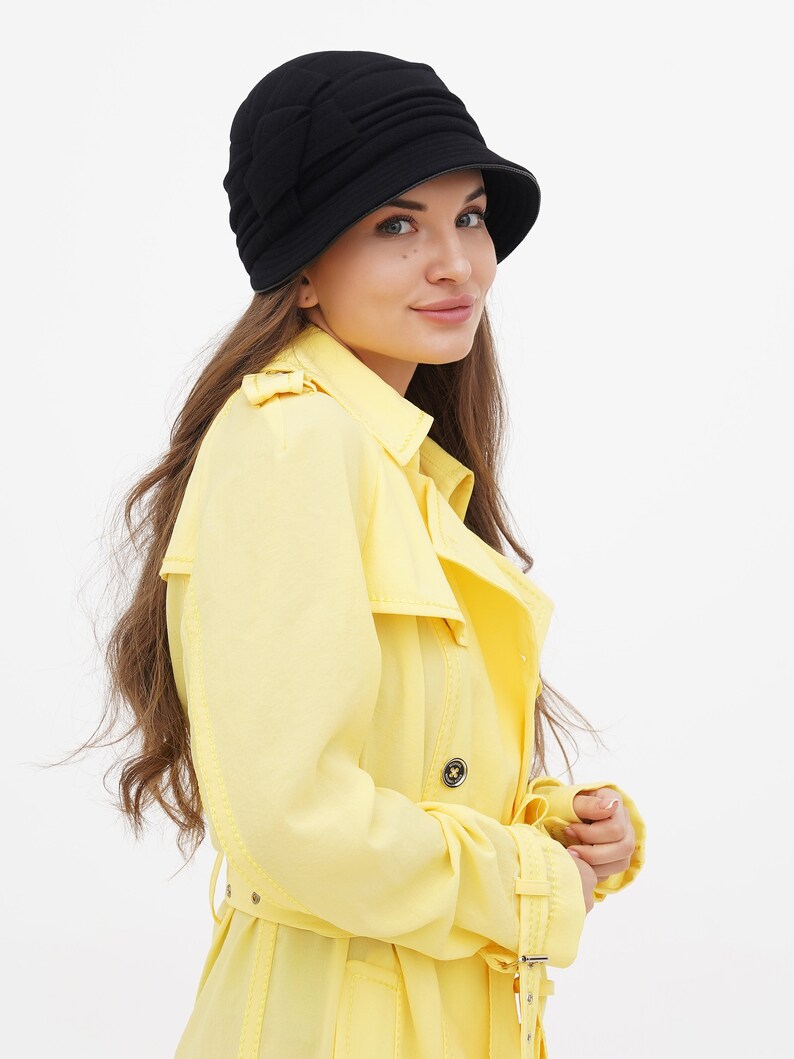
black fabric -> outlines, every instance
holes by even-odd
[[[255,292],[269,291],[294,276],[348,227],[385,202],[424,181],[447,172],[469,168],[480,168],[488,197],[488,228],[500,262],[524,239],[537,218],[540,200],[539,186],[531,171],[490,151],[461,99],[450,91],[429,65],[375,52],[336,50],[309,53],[289,60],[260,79],[237,110],[231,125],[229,167],[222,183],[230,201],[229,223],[236,237],[238,251]]]

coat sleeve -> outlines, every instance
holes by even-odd
[[[246,879],[275,918],[292,918],[310,929],[383,939],[443,960],[479,953],[497,960],[532,952],[546,954],[551,965],[567,966],[574,960],[586,912],[578,868],[563,846],[527,822],[505,824],[468,806],[438,801],[415,802],[394,789],[379,786],[358,764],[376,706],[381,678],[381,647],[371,609],[361,554],[377,481],[377,453],[370,434],[335,401],[321,391],[272,397],[256,408],[240,398],[229,405],[223,422],[210,430],[193,473],[199,475],[196,542],[194,561],[174,569],[189,570],[182,624],[192,754],[203,804],[230,865]]]
[[[563,784],[554,777],[540,776],[530,782],[527,791],[525,821],[541,829],[545,834],[566,846],[573,843],[564,832],[565,827],[580,820],[573,808],[574,797],[581,792],[590,792],[607,786],[619,794],[629,814],[635,834],[635,848],[628,868],[622,872],[616,873],[601,880],[594,889],[593,896],[596,901],[603,901],[607,895],[623,889],[635,879],[645,862],[646,825],[633,799],[614,782],[601,782],[572,785]]]

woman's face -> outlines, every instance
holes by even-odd
[[[481,214],[488,205],[479,168],[449,173],[426,181],[361,219],[341,234],[304,272],[298,303],[311,321],[331,334],[404,395],[417,363],[445,363],[460,360],[469,352],[497,266],[494,245]],[[468,318],[453,319],[426,309],[435,302],[465,297],[472,303]]]

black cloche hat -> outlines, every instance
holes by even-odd
[[[470,168],[481,169],[488,198],[488,229],[500,262],[524,239],[537,218],[540,199],[539,185],[531,172],[491,151],[460,98],[451,92],[429,65],[370,51],[334,50],[314,52],[293,58],[268,73],[254,86],[235,114],[230,131],[230,163],[222,184],[230,201],[229,223],[235,234],[238,251],[254,291],[265,292],[292,278],[346,229],[390,199],[427,180],[448,172]]]

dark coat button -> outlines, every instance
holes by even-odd
[[[442,777],[445,784],[450,787],[456,787],[463,783],[466,777],[468,771],[468,767],[465,761],[461,758],[451,758],[444,766],[442,772]]]

